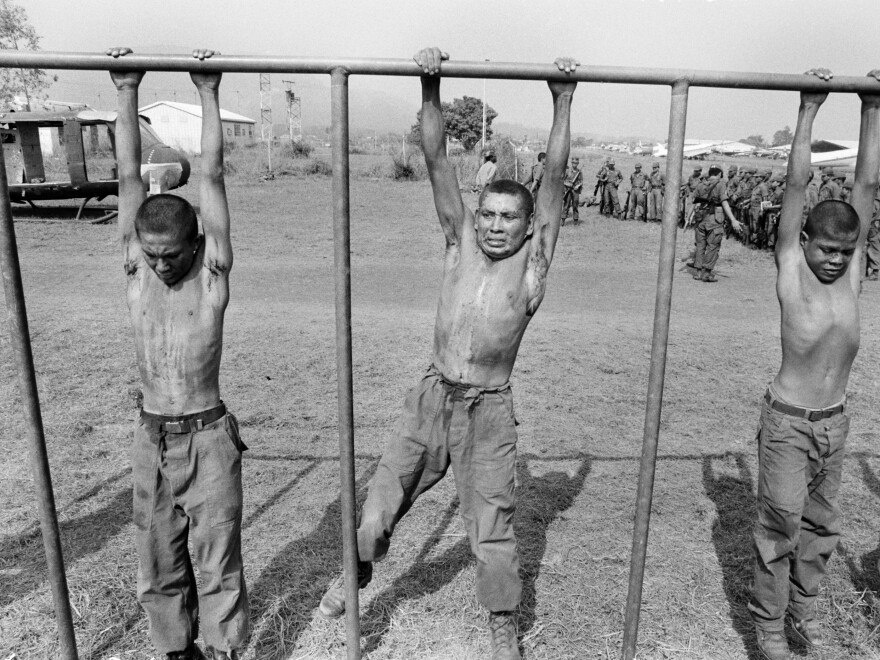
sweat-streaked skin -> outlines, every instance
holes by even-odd
[[[145,196],[140,174],[140,135],[137,122],[137,91],[144,72],[112,72],[111,76],[118,91],[117,149],[120,185],[119,226],[127,283],[127,296],[143,393],[143,409],[149,412],[167,415],[187,414],[213,408],[220,403],[219,377],[224,314],[229,298],[228,277],[232,264],[232,252],[229,237],[229,217],[223,177],[222,140],[218,94],[220,74],[190,74],[201,98],[203,115],[200,202],[204,235],[190,242],[178,234],[136,233],[134,218]],[[111,57],[123,57],[131,51],[125,47],[107,50]],[[213,55],[214,51],[196,50],[192,56],[201,60]]]
[[[788,167],[786,192],[782,206],[776,250],[777,292],[781,310],[782,365],[773,385],[779,396],[793,404],[812,409],[826,408],[838,404],[844,399],[851,366],[859,348],[860,326],[858,299],[863,268],[862,259],[880,167],[880,87],[877,95],[862,94],[860,141],[851,203],[859,218],[858,236],[839,235],[826,232],[815,232],[811,237],[800,229],[810,169],[810,148],[812,124],[827,95],[820,93],[802,93],[798,119]],[[831,74],[825,70],[810,70],[809,74],[828,80]],[[870,76],[877,78],[877,72],[870,72]]]
[[[413,56],[426,75],[421,78],[423,97],[421,120],[422,143],[438,216],[446,238],[444,271],[435,324],[433,360],[435,365],[447,380],[485,387],[501,386],[508,381],[527,325],[543,299],[547,273],[558,235],[563,197],[563,177],[568,159],[570,138],[570,106],[576,82],[549,83],[554,105],[554,117],[546,154],[544,175],[537,196],[533,217],[527,217],[518,198],[507,194],[486,194],[476,215],[464,205],[455,171],[447,158],[439,88],[442,62],[449,57],[436,48],[427,48]],[[559,58],[555,62],[560,71],[573,72],[579,63],[569,58]]]

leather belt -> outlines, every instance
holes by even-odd
[[[225,405],[221,402],[218,406],[207,410],[185,415],[173,416],[155,414],[142,409],[140,415],[142,419],[151,420],[159,425],[159,429],[167,433],[182,434],[201,430],[205,426],[222,418],[227,412]]]
[[[771,408],[785,414],[806,419],[812,422],[817,421],[831,417],[844,411],[845,407],[845,402],[830,408],[822,409],[809,409],[796,406],[785,403],[774,398],[768,390],[765,394],[764,398]]]

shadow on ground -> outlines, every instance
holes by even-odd
[[[314,611],[328,585],[340,572],[342,564],[341,529],[341,503],[338,497],[326,507],[321,519],[313,531],[286,544],[273,558],[250,588],[251,621],[257,628],[249,644],[256,658],[285,658],[295,646],[299,637],[312,621]],[[359,478],[355,487],[358,511],[366,496],[366,486],[378,463],[373,459]],[[290,490],[294,484],[288,484],[278,493]],[[252,523],[256,516],[252,515],[247,522]],[[302,473],[295,478],[296,482],[303,477]]]
[[[580,465],[573,477],[562,471],[549,472],[539,477],[533,476],[528,468],[528,461],[520,459],[517,468],[517,511],[514,524],[516,532],[523,584],[522,600],[519,612],[519,631],[521,639],[533,627],[535,619],[536,595],[535,583],[539,575],[546,548],[547,529],[560,513],[568,509],[582,489],[591,466],[590,458],[581,455]],[[457,499],[448,506],[440,522],[425,542],[408,570],[395,580],[393,584],[371,601],[370,605],[362,615],[362,634],[366,641],[365,652],[377,650],[390,626],[391,619],[398,605],[405,600],[418,598],[435,592],[451,582],[466,566],[474,561],[468,539],[464,538],[437,557],[427,559],[456,514],[458,506]]]
[[[732,626],[742,639],[750,660],[758,660],[762,657],[755,648],[755,632],[747,606],[750,596],[749,587],[752,576],[752,531],[755,515],[755,497],[753,489],[753,478],[742,453],[730,453],[725,456],[733,459],[739,472],[738,477],[726,474],[716,475],[712,463],[718,457],[704,457],[703,462],[703,483],[706,494],[715,504],[717,515],[712,527],[712,540],[718,561],[723,571],[723,588],[729,605]]]
[[[877,616],[880,605],[880,574],[878,570],[880,566],[880,545],[870,552],[863,554],[857,563],[856,558],[851,555],[842,542],[838,548],[847,567],[855,591],[863,594],[864,601],[862,606],[863,614],[872,626],[880,625]],[[859,472],[865,485],[874,496],[880,499],[880,480],[869,464],[867,456],[857,454],[853,456],[857,461]],[[875,648],[880,647],[880,640],[872,636],[872,644]]]
[[[100,508],[90,513],[62,520],[59,524],[65,566],[69,567],[81,559],[97,552],[130,523],[132,512],[132,499],[131,488],[127,486],[118,490],[109,501]],[[38,588],[49,578],[40,529],[36,528],[21,533],[0,538],[0,569],[5,569],[0,575],[0,607],[6,606]],[[127,470],[110,477],[76,499],[74,503],[83,502],[128,474]]]

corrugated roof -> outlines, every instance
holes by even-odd
[[[139,114],[148,110],[161,105],[165,105],[200,118],[202,117],[202,109],[200,105],[190,104],[171,101],[158,101],[139,108]],[[255,120],[221,108],[220,111],[221,120],[227,121],[256,124]]]

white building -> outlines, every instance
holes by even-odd
[[[153,129],[166,145],[175,149],[194,154],[199,154],[201,150],[202,109],[200,105],[166,101],[158,101],[139,109],[139,114],[148,118]],[[224,132],[224,140],[228,143],[249,143],[255,139],[255,120],[221,109],[220,114]]]

